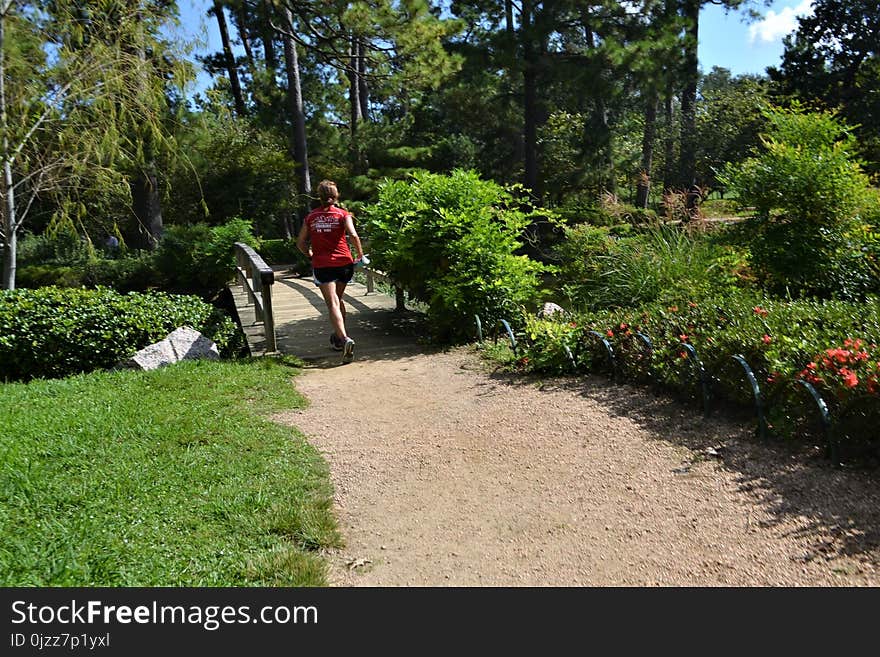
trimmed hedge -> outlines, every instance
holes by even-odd
[[[123,295],[109,288],[87,289],[44,287],[34,290],[23,289],[0,292],[0,380],[22,380],[61,377],[102,368],[110,368],[146,346],[160,340],[177,327],[187,325],[201,332],[214,341],[223,354],[233,353],[240,335],[231,319],[209,304],[195,297],[157,293],[131,293]]]

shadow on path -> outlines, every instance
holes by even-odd
[[[873,562],[880,560],[880,470],[846,467],[838,468],[824,458],[822,449],[770,439],[762,442],[755,431],[755,421],[750,413],[727,409],[703,418],[699,402],[686,402],[646,387],[614,383],[603,377],[542,378],[512,374],[496,368],[489,376],[492,382],[514,386],[527,385],[549,390],[564,390],[599,403],[611,414],[628,418],[647,430],[654,439],[688,448],[693,453],[690,462],[715,458],[721,467],[736,473],[739,489],[754,495],[779,523],[785,518],[798,517],[807,519],[806,528],[798,533],[809,538],[824,530],[832,539],[814,540],[812,550],[801,557],[806,561],[836,554],[859,555]],[[679,469],[684,477],[689,469],[687,462]]]

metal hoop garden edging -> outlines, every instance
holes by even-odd
[[[571,350],[568,345],[563,345],[563,350],[564,348],[565,353],[568,358],[571,365],[572,372],[575,373],[577,369],[576,361]]]
[[[479,315],[474,314],[478,341],[482,343],[484,338],[483,337],[482,324]]]
[[[748,380],[752,388],[758,422],[759,435],[762,440],[766,440],[766,419],[764,414],[762,394],[756,378],[753,371],[748,363],[742,355],[733,355],[731,358],[740,364],[745,371]]]
[[[637,331],[632,334],[644,345],[644,347],[641,352],[646,356],[648,364],[647,371],[649,378],[653,379],[654,372],[652,360],[653,360],[654,347],[652,342],[648,335]]]
[[[838,445],[833,433],[832,419],[826,403],[820,394],[811,383],[802,379],[797,379],[796,383],[802,385],[810,394],[814,400],[819,410],[825,436],[828,455],[835,464],[839,463],[839,454]]]
[[[617,376],[617,363],[613,348],[607,339],[595,330],[591,330],[586,333],[598,338],[604,346],[606,351],[611,369],[611,374],[612,380],[616,380]]]
[[[499,321],[505,328],[509,338],[514,355],[517,356],[517,342],[513,331],[508,321],[504,319],[500,319]]]
[[[708,385],[706,372],[702,362],[699,358],[693,345],[687,343],[683,343],[682,348],[686,349],[692,358],[692,369],[699,379],[701,389],[703,404],[704,416],[708,417],[710,413]]]

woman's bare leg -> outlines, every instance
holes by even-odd
[[[338,298],[340,310],[343,319],[343,323],[346,318],[346,309],[343,298],[344,292],[348,283],[337,281],[335,291]]]
[[[344,320],[344,307],[341,303],[335,287],[339,284],[332,282],[320,285],[321,292],[329,311],[331,325],[332,325],[338,339],[343,340],[347,337]]]

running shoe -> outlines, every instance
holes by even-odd
[[[354,358],[354,348],[355,344],[354,340],[349,337],[346,337],[343,346],[343,352],[342,363],[350,363]]]
[[[330,336],[330,344],[332,349],[336,351],[343,351],[343,346],[342,342],[333,332]]]

